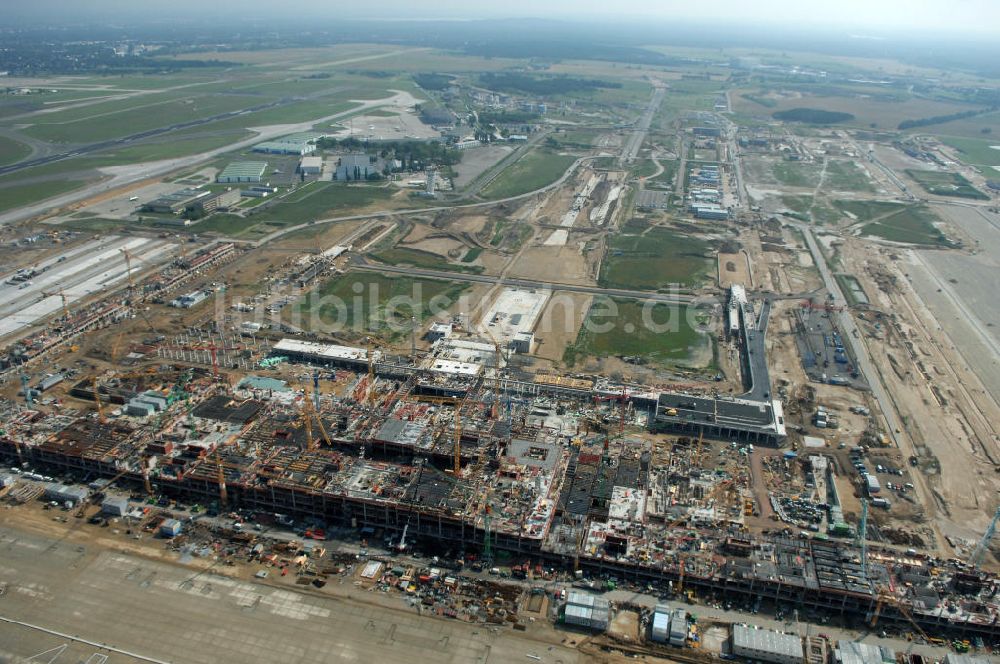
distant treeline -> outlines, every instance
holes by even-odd
[[[643,48],[601,44],[589,39],[574,39],[570,41],[561,41],[555,37],[555,33],[539,34],[535,39],[525,38],[523,29],[515,36],[516,28],[509,27],[508,31],[498,31],[487,40],[477,43],[466,43],[462,48],[467,55],[502,58],[535,58],[551,61],[575,59],[607,61],[640,65],[675,66],[690,64],[692,60],[686,57],[672,56]]]
[[[404,170],[410,170],[416,164],[433,163],[449,166],[461,162],[462,152],[453,148],[449,148],[446,144],[439,141],[402,141],[398,140],[380,141],[369,141],[351,137],[340,140],[330,137],[317,140],[317,146],[322,149],[329,149],[340,148],[351,151],[377,152],[383,159],[392,158],[400,159],[403,163]]]
[[[525,124],[537,121],[541,117],[537,113],[525,111],[503,110],[483,110],[478,112],[479,123],[483,125],[500,124]]]
[[[833,124],[853,120],[855,116],[849,113],[807,108],[796,108],[773,113],[772,117],[784,121],[795,122],[799,122],[811,124]]]
[[[447,75],[432,73],[423,73],[421,74],[414,74],[412,77],[416,84],[422,88],[428,90],[433,90],[437,91],[446,89],[452,84],[453,78]]]
[[[898,130],[903,130],[940,124],[962,119],[971,118],[980,115],[996,111],[996,105],[979,110],[972,110],[943,115],[911,120],[906,120],[898,124]]]
[[[479,81],[482,86],[492,90],[508,92],[517,92],[539,96],[547,96],[565,94],[575,92],[605,88],[621,88],[623,84],[615,82],[566,76],[533,76],[524,74],[503,72],[501,73],[485,73],[479,76]]]

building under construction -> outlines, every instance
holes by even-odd
[[[743,528],[750,478],[746,449],[726,448],[713,457],[704,444],[709,428],[670,439],[628,433],[657,426],[666,397],[627,386],[592,383],[584,379],[525,381],[483,370],[464,376],[434,371],[434,357],[425,366],[400,366],[370,350],[343,348],[332,354],[323,347],[288,341],[275,345],[275,351],[307,362],[320,352],[338,370],[314,370],[301,390],[276,381],[250,381],[233,390],[212,372],[166,369],[128,388],[149,399],[149,416],[47,415],[9,402],[3,405],[0,453],[9,460],[60,473],[84,484],[99,478],[116,478],[158,493],[211,506],[220,511],[236,507],[289,515],[427,544],[441,543],[489,559],[495,552],[688,593],[812,610],[854,620],[990,638],[996,634],[998,580],[973,570],[948,568],[928,558],[872,549],[866,558],[850,540],[825,540],[786,536],[750,537]],[[98,384],[97,402],[113,393]]]

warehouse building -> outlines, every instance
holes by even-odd
[[[205,189],[195,188],[188,188],[177,192],[159,197],[143,205],[142,211],[159,214],[178,214],[195,211],[203,215],[211,213],[219,209],[225,209],[239,202],[240,198],[238,190],[228,190],[221,192],[213,192]]]
[[[86,488],[75,486],[68,486],[56,483],[53,483],[46,486],[44,496],[46,500],[58,502],[62,504],[68,504],[72,506],[78,505],[88,497],[89,492]]]
[[[668,642],[672,645],[678,647],[685,647],[687,639],[687,612],[680,608],[673,611],[670,621]]]
[[[290,155],[295,155],[302,156],[310,154],[316,150],[315,144],[303,141],[299,142],[267,141],[253,146],[253,152],[269,154]]]
[[[180,296],[174,300],[170,301],[169,305],[178,308],[191,308],[208,298],[208,293],[201,290],[197,290]]]
[[[565,612],[565,620],[566,624],[582,627],[599,631],[606,631],[610,622],[610,605],[609,600],[585,593],[573,591],[568,594]]]
[[[867,643],[840,641],[834,652],[834,659],[839,664],[896,664],[896,653],[889,648]]]
[[[124,517],[128,512],[129,506],[129,502],[127,498],[118,496],[110,496],[103,501],[101,507],[101,513],[113,517]]]
[[[990,664],[990,659],[986,657],[979,657],[966,654],[952,653],[947,653],[943,659],[944,664]]]
[[[267,162],[259,161],[242,161],[229,163],[224,170],[217,177],[215,182],[222,183],[259,183],[263,181],[264,174],[267,168]]]
[[[651,640],[658,643],[667,643],[670,637],[671,611],[669,606],[664,604],[660,604],[656,606],[651,623]]]
[[[215,193],[198,199],[190,206],[186,209],[199,212],[203,215],[207,215],[219,210],[225,210],[239,203],[240,199],[240,192],[236,189],[227,189],[226,191]]]
[[[732,653],[736,657],[777,664],[802,664],[804,653],[800,636],[739,624],[735,624],[733,628],[732,639]]]
[[[366,154],[356,154],[354,155],[345,155],[341,157],[335,175],[335,179],[339,181],[355,181],[366,180],[370,177],[376,175],[381,175],[383,167],[377,157],[373,157]]]
[[[323,170],[323,161],[322,157],[316,156],[306,156],[301,159],[299,163],[298,170],[302,175],[321,175]]]
[[[202,198],[210,196],[211,191],[195,188],[187,188],[179,191],[161,196],[143,205],[141,209],[146,212],[161,214],[179,214],[183,211],[194,205]]]
[[[689,210],[694,213],[695,217],[700,219],[717,220],[726,220],[730,217],[728,210],[717,205],[709,203],[695,203],[690,206]]]

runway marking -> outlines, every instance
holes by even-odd
[[[170,662],[145,656],[106,644],[99,643],[22,621],[17,620],[0,615],[0,622],[2,622],[23,627],[94,647],[95,648],[106,650],[127,656],[135,659],[154,664],[173,664]],[[64,651],[67,646],[63,645],[62,648]]]

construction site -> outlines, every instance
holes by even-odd
[[[295,618],[334,615],[358,597],[461,623],[539,635],[569,652],[661,657],[692,662],[723,655],[786,664],[880,664],[892,662],[923,664],[910,650],[966,652],[1000,646],[995,496],[1000,466],[988,361],[972,367],[943,332],[951,291],[980,286],[935,279],[935,266],[964,259],[960,241],[990,243],[987,212],[956,215],[943,240],[908,248],[894,236],[932,213],[893,189],[889,166],[853,161],[862,151],[847,132],[820,137],[738,127],[722,112],[686,111],[649,133],[669,83],[637,72],[652,88],[640,122],[596,126],[589,136],[548,126],[512,147],[463,146],[514,155],[461,187],[436,166],[403,187],[285,177],[233,217],[215,215],[188,226],[107,224],[111,234],[17,229],[0,250],[0,397],[0,502],[6,509],[0,541],[22,526],[95,548],[95,577],[128,595],[126,555],[200,571],[174,585],[215,600],[218,587],[233,587],[239,613],[271,602]],[[391,649],[396,623],[384,633],[371,620],[352,631]],[[445,653],[449,636],[433,641],[414,621],[406,638]],[[82,213],[139,200],[128,191],[81,207]],[[35,584],[59,586],[58,574],[39,563]],[[505,182],[509,166],[553,172]],[[280,593],[292,588],[316,601],[304,608]],[[490,645],[455,656],[485,662]],[[713,93],[702,99],[718,110],[732,102]],[[812,624],[842,636],[838,639],[808,633]],[[63,219],[71,229],[87,227],[83,216]],[[0,569],[0,596],[13,582]],[[169,195],[151,205],[180,207]],[[852,642],[871,634],[879,646]]]
[[[602,380],[531,378],[508,366],[500,343],[486,344],[478,362],[448,363],[432,355],[420,361],[375,349],[330,345],[287,338],[255,345],[216,335],[162,341],[160,345],[187,354],[183,363],[156,363],[139,372],[108,372],[70,386],[69,396],[80,400],[80,410],[38,411],[29,386],[26,403],[6,402],[0,451],[8,462],[59,476],[80,491],[56,484],[46,491],[79,506],[81,519],[100,492],[86,488],[121,483],[143,488],[151,498],[201,505],[214,515],[235,510],[313,524],[311,533],[334,529],[385,542],[396,550],[421,549],[455,561],[489,567],[497,560],[526,561],[520,571],[536,565],[651,587],[693,603],[697,598],[805,610],[850,624],[873,623],[967,638],[995,639],[997,579],[970,563],[946,561],[913,550],[871,545],[854,533],[867,531],[867,505],[857,528],[845,523],[834,466],[821,454],[785,452],[765,475],[786,484],[800,472],[812,491],[793,494],[759,477],[750,460],[756,445],[778,446],[786,437],[780,402],[770,399],[770,376],[751,352],[766,328],[769,303],[758,306],[737,289],[733,296],[747,392],[738,397],[670,392]],[[275,372],[270,376],[232,369],[233,365]],[[23,502],[32,494],[14,489],[10,497]],[[154,345],[128,353],[155,356]],[[759,518],[773,514],[771,525],[761,529]],[[972,560],[984,554],[987,537]]]

